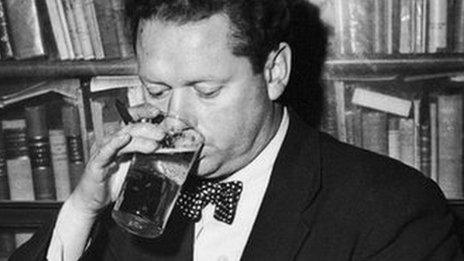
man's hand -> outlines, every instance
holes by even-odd
[[[150,153],[154,151],[158,148],[158,142],[165,136],[164,132],[153,124],[149,123],[131,123],[123,128],[112,136],[99,148],[92,147],[90,159],[86,166],[85,171],[77,187],[70,196],[67,201],[81,214],[85,215],[90,218],[95,218],[99,211],[108,204],[116,197],[115,193],[119,193],[118,189],[113,189],[114,183],[112,177],[114,173],[111,169],[117,166],[115,159],[124,154],[136,152],[146,153]],[[136,121],[143,118],[153,118],[160,114],[158,108],[145,104],[137,107],[130,108],[129,112]],[[123,175],[123,173],[118,173],[118,175]]]

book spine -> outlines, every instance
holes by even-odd
[[[423,120],[423,121],[420,126],[420,169],[423,174],[428,177],[431,177],[431,130],[430,121],[428,118],[427,120]]]
[[[117,36],[120,49],[120,55],[122,58],[133,57],[133,50],[131,42],[127,34],[124,19],[124,6],[122,0],[110,0],[112,8],[113,14],[113,21],[116,28]]]
[[[435,96],[430,97],[429,108],[430,130],[430,178],[438,183],[438,130],[437,107],[437,101]]]
[[[387,41],[386,39],[387,49],[388,54],[398,53],[400,44],[400,5],[400,0],[386,0],[386,33]]]
[[[400,41],[399,52],[402,53],[412,53],[413,50],[411,44],[411,36],[412,38],[411,29],[411,25],[413,20],[411,6],[411,1],[409,0],[401,0],[400,11]]]
[[[350,85],[345,85],[345,94],[344,92],[345,103],[344,101],[345,108],[344,112],[346,132],[346,142],[350,144],[355,145],[355,136],[356,126],[355,128],[356,121],[355,108],[356,106],[351,102],[352,100],[353,95],[355,87],[356,86]]]
[[[346,125],[345,112],[345,83],[341,81],[336,81],[332,84],[334,84],[335,96],[336,107],[337,127],[338,140],[345,142],[347,141]]]
[[[68,161],[68,155],[66,138],[63,129],[51,129],[49,132],[51,152],[55,180],[57,200],[63,201],[67,199],[71,191],[70,188],[70,179]]]
[[[12,0],[5,0],[8,20],[10,27],[15,29],[11,31],[11,36],[15,57],[17,59],[26,59],[46,55],[45,48],[41,31],[37,5],[35,0],[26,0],[22,1]]]
[[[420,170],[421,161],[420,146],[420,138],[421,140],[420,133],[420,127],[422,120],[420,116],[421,101],[420,99],[417,99],[413,100],[413,111],[414,131],[414,136],[413,134],[414,140],[414,167],[419,170]]]
[[[4,6],[3,0],[1,0],[0,3],[0,55],[3,60],[9,59],[14,57],[13,51],[8,30],[8,26],[5,7]]]
[[[438,149],[439,153],[438,158],[439,165],[438,178],[438,182],[446,197],[450,199],[463,199],[463,189],[462,158],[462,130],[462,115],[463,111],[462,104],[462,94],[442,94],[438,96],[438,113],[437,117],[438,121]]]
[[[337,115],[336,108],[335,93],[335,89],[333,81],[326,81],[326,85],[323,89],[324,93],[324,101],[323,114],[321,127],[323,131],[336,138],[338,137],[337,130]]]
[[[400,138],[399,129],[399,118],[396,116],[390,115],[388,118],[388,156],[395,159],[400,160],[400,143],[399,136]]]
[[[71,3],[71,7],[74,14],[76,24],[77,34],[81,43],[83,56],[85,60],[95,59],[95,54],[93,48],[90,34],[88,24],[86,20],[83,0],[72,0]]]
[[[454,52],[460,53],[464,53],[464,0],[456,0],[455,4],[456,9],[455,14],[455,23],[454,36],[455,34],[454,41]]]
[[[62,0],[63,5],[69,32],[73,49],[75,56],[76,59],[82,59],[84,58],[83,53],[82,46],[77,29],[76,19],[75,18],[71,3],[72,0]]]
[[[351,43],[351,50],[353,54],[368,54],[372,53],[373,49],[372,37],[374,28],[372,23],[370,15],[372,11],[371,1],[359,0],[348,0],[349,23],[349,27]]]
[[[0,128],[0,200],[10,199],[10,192],[8,182],[8,177],[6,161],[6,154],[4,141],[3,132]]]
[[[105,58],[120,58],[120,52],[117,33],[113,21],[113,17],[110,0],[99,0],[94,2],[97,16],[97,20],[103,46]]]
[[[51,200],[56,199],[55,185],[52,166],[50,146],[48,132],[45,109],[43,105],[26,107],[25,112],[27,127],[29,154],[31,161],[35,196],[36,200]]]
[[[95,56],[96,59],[103,59],[105,58],[103,48],[100,31],[98,25],[95,8],[94,1],[95,0],[84,0],[84,7],[85,15],[89,31],[91,41]]]
[[[28,152],[26,128],[26,121],[23,119],[17,119],[13,120],[2,120],[2,125],[6,151],[6,159],[9,186],[10,192],[10,198],[13,200],[34,200],[34,190],[32,180],[32,173],[31,164]]]
[[[384,0],[374,0],[374,52],[377,53],[386,53],[387,51],[387,44],[386,39],[387,41],[386,32],[386,1]]]
[[[52,32],[54,37],[58,52],[58,55],[61,60],[65,60],[70,59],[69,54],[66,43],[63,29],[61,23],[60,17],[58,12],[58,8],[55,0],[45,0],[45,2],[47,9],[49,20],[50,18]]]
[[[69,27],[66,18],[66,12],[65,12],[62,0],[52,0],[54,1],[57,8],[58,15],[61,28],[62,28],[65,44],[68,51],[69,60],[70,59],[75,59],[76,57],[73,46]]]
[[[351,53],[351,47],[350,38],[348,12],[348,2],[345,0],[334,0],[335,22],[335,32],[336,36],[338,45],[338,50],[339,54],[344,55]]]
[[[428,39],[428,45],[427,52],[432,53],[442,52],[446,50],[447,46],[447,26],[448,4],[448,0],[429,0],[429,9],[430,11],[429,16]]]
[[[363,147],[368,150],[384,155],[388,155],[387,119],[386,113],[365,109],[362,113],[362,130],[363,134],[362,138],[363,142]]]
[[[16,248],[15,243],[15,237],[14,233],[6,230],[4,231],[0,231],[0,260],[4,260],[6,261],[8,257],[15,249]]]
[[[415,17],[414,15],[415,21],[414,20],[415,27],[415,43],[414,52],[417,53],[425,53],[426,49],[425,43],[425,39],[423,39],[424,33],[425,28],[423,26],[425,18],[424,6],[424,2],[426,2],[426,0],[415,0],[414,6],[415,12]]]
[[[414,168],[414,120],[410,118],[400,118],[399,123],[399,131],[400,153],[400,161]]]
[[[84,170],[84,155],[81,135],[79,114],[76,107],[71,105],[64,105],[62,109],[62,115],[64,130],[66,138],[68,153],[69,167],[71,190],[72,190],[76,187]]]

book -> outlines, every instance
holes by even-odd
[[[421,156],[420,143],[421,139],[420,134],[420,129],[422,121],[420,112],[421,108],[421,103],[422,103],[420,99],[414,99],[413,102],[413,113],[414,129],[413,136],[414,142],[413,140],[414,152],[414,167],[419,170],[420,170],[421,160]]]
[[[386,14],[387,2],[384,0],[374,0],[374,8],[373,12],[374,16],[373,20],[374,26],[374,33],[373,37],[374,49],[374,53],[387,53],[387,36],[385,32],[387,30],[386,26],[387,19]]]
[[[389,115],[388,118],[388,156],[395,159],[400,160],[400,140],[399,121],[399,117],[394,115]]]
[[[8,30],[8,25],[5,7],[3,1],[4,0],[0,1],[0,56],[2,60],[13,58],[14,55]]]
[[[373,43],[372,39],[373,31],[374,30],[370,15],[373,10],[372,1],[358,0],[348,0],[348,16],[350,37],[351,49],[352,54],[369,54],[373,52]]]
[[[385,0],[386,4],[386,12],[385,16],[386,16],[385,20],[386,26],[385,24],[386,35],[387,53],[390,54],[399,53],[400,39],[400,0]]]
[[[430,9],[428,24],[428,43],[427,50],[429,53],[433,53],[442,52],[446,50],[447,46],[447,37],[448,39],[447,30],[448,4],[448,0],[429,0],[429,11]]]
[[[97,20],[95,7],[94,2],[94,0],[82,0],[84,1],[83,6],[84,4],[84,12],[88,27],[91,41],[95,56],[96,59],[103,59],[105,58],[101,36]]]
[[[127,32],[127,28],[125,27],[124,16],[125,18],[124,11],[124,7],[123,0],[110,0],[113,14],[113,22],[116,29],[118,42],[120,49],[120,56],[123,58],[132,57],[134,54],[133,49],[132,42],[129,37],[129,33]]]
[[[94,0],[95,9],[101,38],[103,47],[104,53],[105,58],[109,59],[114,58],[120,58],[120,51],[117,33],[114,24],[113,19],[113,15],[111,7],[111,0]]]
[[[343,55],[352,53],[351,49],[349,25],[348,8],[348,1],[344,0],[334,0],[334,13],[335,11],[334,20],[334,24],[335,36],[338,40],[337,39],[337,44],[338,48],[337,49],[339,54]]]
[[[69,59],[76,59],[76,55],[74,51],[73,43],[72,42],[70,29],[67,21],[67,17],[66,14],[62,0],[52,0],[54,1],[57,8],[57,9],[60,25],[63,31],[64,40],[67,48],[68,52]]]
[[[412,43],[413,42],[413,38],[412,25],[414,20],[413,15],[413,10],[412,5],[413,1],[409,0],[401,0],[400,5],[400,41],[399,52],[404,54],[412,53],[414,50]]]
[[[29,156],[27,143],[26,124],[25,119],[17,118],[13,119],[6,119],[2,120],[2,125],[6,151],[6,161],[10,194],[10,198],[13,200],[25,201],[34,200],[34,189],[32,179],[32,170]]]
[[[454,49],[453,47],[454,52],[459,53],[464,53],[464,0],[456,0],[455,2],[455,6],[454,27]]]
[[[69,54],[68,46],[66,45],[65,34],[61,21],[58,9],[57,2],[54,0],[45,0],[45,3],[50,21],[51,23],[51,27],[57,48],[59,59],[66,60],[71,58]]]
[[[66,139],[65,134],[63,129],[49,129],[49,135],[51,152],[51,156],[54,173],[55,182],[56,190],[56,200],[62,201],[66,200],[70,193],[71,192],[70,177],[68,162],[68,153],[66,144]]]
[[[387,114],[383,112],[366,109],[363,109],[362,114],[362,140],[363,148],[384,155],[388,156],[388,152],[387,121]]]
[[[9,199],[10,199],[10,192],[8,182],[8,177],[6,161],[6,154],[4,141],[3,132],[0,128],[0,200]]]
[[[439,94],[437,98],[437,102],[438,138],[438,184],[448,199],[463,199],[463,184],[462,161],[462,138],[463,134],[462,117],[463,113],[462,102],[462,95],[458,93],[456,94]]]
[[[71,42],[73,51],[76,59],[83,59],[84,57],[83,55],[82,44],[78,33],[76,20],[74,14],[73,9],[71,3],[72,0],[57,0],[62,2],[66,19],[66,22],[68,27],[68,31],[70,35]]]
[[[71,190],[73,190],[79,182],[80,178],[84,171],[84,156],[81,133],[80,124],[80,120],[79,113],[77,107],[70,104],[67,104],[62,107],[62,119],[64,128],[64,132],[66,137],[66,143],[68,151],[69,169],[70,180]]]
[[[424,101],[420,110],[420,116],[419,139],[419,146],[420,164],[419,168],[424,175],[431,178],[431,127],[429,109],[429,104],[428,99],[424,100]]]
[[[6,261],[8,257],[15,249],[16,248],[15,243],[15,236],[14,232],[7,230],[0,230],[0,260],[4,260]]]
[[[36,106],[30,106],[25,108],[25,112],[27,127],[27,131],[29,154],[31,160],[33,181],[35,196],[35,200],[52,200],[56,199],[56,195],[52,164],[48,129],[47,125],[45,105],[38,105]]]
[[[321,130],[335,138],[338,138],[337,129],[337,115],[336,108],[335,91],[335,87],[332,81],[326,81],[323,90],[323,102],[322,115]]]
[[[430,132],[430,178],[438,183],[438,130],[437,107],[437,97],[434,95],[429,96],[430,101],[429,102],[429,110]]]
[[[334,85],[336,109],[336,116],[338,140],[345,142],[347,141],[347,132],[346,127],[345,110],[346,106],[345,105],[345,83],[342,81],[334,81],[333,85]]]
[[[71,8],[74,15],[78,38],[80,41],[82,49],[83,59],[88,60],[95,59],[95,53],[93,48],[92,43],[91,37],[89,29],[88,22],[86,19],[84,8],[84,0],[71,0]]]
[[[382,93],[363,88],[356,88],[353,95],[352,102],[357,105],[372,109],[377,110],[396,115],[405,117],[409,116],[412,106],[412,102],[409,100],[387,94]]]
[[[20,1],[16,0],[5,0],[8,20],[10,28],[15,28],[9,32],[11,32],[11,40],[14,51],[14,57],[17,59],[26,59],[41,56],[45,56],[46,52],[40,26],[38,8],[35,0],[24,0]]]
[[[412,118],[400,118],[399,123],[399,132],[400,154],[400,161],[412,167],[415,167],[415,161],[414,154],[415,156],[414,145],[414,128],[415,130],[414,121]]]
[[[414,53],[426,53],[426,46],[427,14],[428,14],[427,10],[427,6],[428,0],[413,0],[414,8],[414,18],[413,25],[414,31],[413,29],[414,37]]]

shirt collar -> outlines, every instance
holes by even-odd
[[[271,174],[274,163],[282,144],[289,126],[289,117],[288,112],[286,107],[284,107],[283,116],[277,132],[271,140],[266,146],[258,155],[255,159],[246,166],[224,180],[225,181],[229,181],[238,180],[243,182],[247,184],[255,184],[263,179],[267,178]],[[256,175],[261,173],[264,175]]]

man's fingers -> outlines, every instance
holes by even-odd
[[[156,140],[160,140],[164,138],[166,134],[165,133],[162,129],[155,125],[150,123],[135,123],[137,124],[132,124],[126,127],[124,131],[128,133],[133,137],[139,137]]]
[[[158,142],[152,139],[140,137],[133,137],[129,143],[118,151],[117,154],[119,156],[123,154],[136,152],[143,153],[145,154],[154,152],[159,146]]]
[[[146,103],[136,106],[128,108],[129,113],[135,121],[137,121],[144,118],[150,118],[148,119],[154,118],[162,113],[161,110],[154,106],[150,104]]]
[[[93,162],[97,168],[102,168],[106,167],[109,163],[111,163],[113,158],[120,149],[126,145],[131,141],[131,137],[128,133],[124,132],[119,132],[118,134],[100,149],[98,153],[96,153],[94,157]]]

